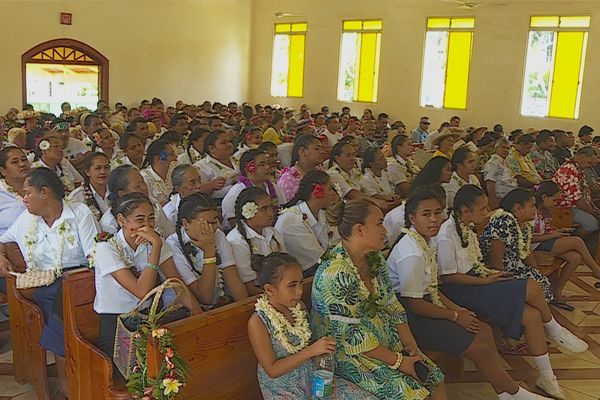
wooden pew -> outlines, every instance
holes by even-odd
[[[86,268],[66,272],[63,277],[63,309],[65,332],[65,350],[69,400],[120,400],[131,399],[124,382],[113,382],[113,366],[111,358],[94,345],[99,333],[99,316],[93,309],[95,290],[94,271]]]

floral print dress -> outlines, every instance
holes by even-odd
[[[369,357],[365,353],[381,345],[394,352],[401,352],[402,348],[396,324],[408,323],[404,309],[395,296],[388,276],[386,260],[381,253],[372,253],[369,257],[369,262],[376,277],[373,281],[375,290],[371,294],[360,277],[356,268],[342,245],[338,245],[323,255],[313,282],[311,321],[312,331],[320,336],[330,336],[336,338],[337,350],[335,355],[336,373],[382,399],[412,400],[426,399],[444,379],[443,373],[431,360],[423,358],[430,372],[426,380],[422,383],[399,371],[391,369],[387,363]]]
[[[517,279],[531,279],[538,282],[544,293],[546,299],[549,303],[553,298],[553,295],[548,278],[546,277],[536,269],[529,266],[520,258],[519,241],[519,228],[515,219],[508,215],[499,215],[491,218],[488,224],[485,228],[480,240],[481,248],[485,263],[489,263],[492,240],[497,239],[504,243],[506,247],[503,260],[504,270],[513,274]],[[530,242],[530,238],[524,237],[525,242]],[[525,230],[522,235],[527,236],[527,232]]]

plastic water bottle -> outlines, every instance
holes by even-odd
[[[311,400],[331,399],[333,394],[334,365],[332,354],[324,354],[315,359],[315,368],[312,379]]]

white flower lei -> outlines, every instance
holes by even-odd
[[[506,216],[513,220],[517,228],[518,240],[519,251],[519,255],[520,259],[525,260],[531,253],[532,224],[529,222],[525,223],[526,232],[524,234],[520,226],[518,221],[513,214],[509,212],[502,209],[497,209],[492,215],[489,220],[499,217]]]
[[[357,187],[360,188],[357,190],[364,192],[366,188],[362,185],[363,181],[363,174],[354,166],[351,171],[354,175],[353,177],[348,173],[343,170],[336,164],[331,169],[339,173],[347,184],[354,189]]]
[[[220,173],[223,173],[224,170],[225,172],[222,176],[227,180],[228,180],[238,175],[238,173],[235,169],[235,165],[236,163],[235,158],[231,157],[233,168],[231,168],[221,163],[217,160],[210,156],[209,155],[208,159],[212,164],[216,166]]]
[[[144,174],[147,177],[153,181],[153,185],[148,185],[148,189],[155,188],[166,198],[168,199],[172,191],[172,187],[171,176],[173,170],[177,165],[175,161],[169,164],[169,168],[167,172],[167,176],[165,181],[162,180],[155,177],[151,166],[148,166]]]
[[[66,167],[64,163],[64,160],[61,160],[60,163],[62,169],[60,170],[60,174],[59,176],[56,170],[56,169],[52,172],[55,172],[63,184],[64,187],[66,192],[69,193],[74,190],[74,183],[69,179],[68,178],[64,172],[64,171]],[[43,164],[41,160],[39,160],[32,163],[31,166],[32,169],[41,167],[48,168],[47,166]]]
[[[413,229],[402,228],[402,232],[414,239],[424,252],[426,263],[431,267],[431,278],[427,290],[431,297],[432,303],[440,307],[446,308],[442,302],[440,297],[439,288],[438,274],[437,253],[435,248],[428,245],[424,238],[417,232]]]
[[[217,266],[216,275],[216,290],[218,294],[218,298],[221,299],[225,297],[224,284],[224,282],[221,269]],[[190,257],[195,266],[196,265],[198,264],[198,260],[196,254],[189,254]],[[190,241],[186,243],[189,243],[194,249],[198,248]],[[200,275],[202,275],[200,271],[196,270]],[[193,265],[192,267],[194,269],[195,269]]]
[[[483,262],[483,256],[479,244],[478,240],[477,235],[471,226],[467,226],[460,222],[459,221],[462,234],[462,240],[468,243],[467,248],[468,258],[473,261],[473,269],[478,275],[482,277],[486,277],[497,272],[485,266]]]
[[[262,311],[273,327],[274,331],[273,334],[285,350],[290,354],[294,354],[302,350],[308,345],[311,335],[306,312],[302,309],[302,304],[300,303],[290,309],[292,315],[295,321],[293,326],[283,314],[278,311],[270,304],[266,295],[261,295],[257,301],[255,307],[257,312]],[[291,344],[286,335],[290,334],[299,338],[299,343],[296,345]]]
[[[25,238],[25,247],[27,258],[27,272],[34,271],[40,271],[34,260],[34,255],[36,243],[36,233],[38,229],[38,217],[32,215],[30,228]],[[72,235],[67,236],[68,230],[68,225],[66,221],[63,221],[58,227],[59,238],[58,239],[58,248],[56,249],[54,266],[53,267],[53,271],[58,278],[62,275],[62,261],[64,249],[64,243],[65,237],[70,243],[74,243],[75,237]]]
[[[16,198],[19,202],[23,203],[23,197],[8,184],[5,180],[6,179],[0,179],[0,188],[3,189],[10,194]]]
[[[120,258],[128,269],[135,273],[137,272],[137,268],[131,259],[126,255],[124,248],[120,242],[115,234],[109,239],[104,241],[114,246]],[[92,251],[88,258],[89,268],[92,269],[95,267],[95,258],[97,245],[103,242],[96,242]]]

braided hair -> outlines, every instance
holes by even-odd
[[[296,165],[299,161],[300,157],[300,149],[304,148],[308,148],[312,143],[318,143],[318,139],[310,134],[300,135],[295,137],[294,141],[291,154],[291,161],[290,165],[292,166]]]
[[[193,158],[191,155],[191,149],[194,143],[195,142],[210,134],[209,130],[205,128],[200,126],[196,126],[192,131],[188,139],[188,143],[186,148],[186,152],[191,162],[193,163]],[[202,154],[199,150],[198,153]],[[202,150],[205,152],[205,149]]]
[[[459,217],[460,210],[461,210],[465,207],[470,208],[474,206],[478,198],[485,195],[485,194],[481,188],[475,185],[468,184],[461,187],[458,191],[455,198],[452,213],[452,218],[454,219],[456,230],[461,242],[461,246],[464,248],[468,247],[468,242],[463,238],[463,234]]]
[[[300,268],[297,260],[292,256],[286,253],[278,252],[274,252],[264,258],[260,263],[253,267],[253,270],[258,274],[258,286],[264,289],[264,285],[268,283],[272,285],[277,283],[281,278],[283,268],[294,266]]]
[[[301,180],[299,184],[298,190],[292,199],[282,207],[287,208],[291,207],[295,205],[300,201],[308,201],[312,194],[314,185],[317,184],[325,185],[331,180],[328,174],[322,171],[315,170],[311,170],[304,175]]]
[[[83,174],[83,178],[84,180],[82,186],[83,186],[84,196],[87,205],[95,207],[101,214],[102,212],[97,201],[93,195],[92,192],[90,179],[87,173],[90,170],[95,159],[104,157],[108,161],[110,161],[106,155],[106,154],[99,152],[93,152],[86,155],[83,162],[83,169],[86,173]]]

